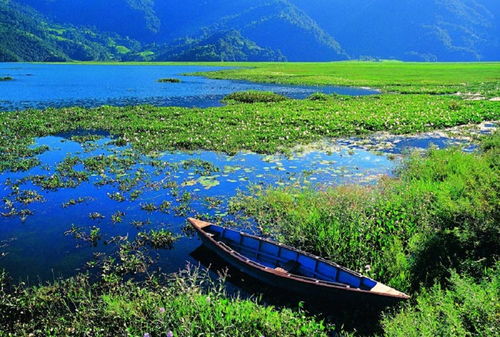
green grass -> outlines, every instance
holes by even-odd
[[[176,337],[209,336],[232,337],[287,336],[328,336],[329,328],[321,321],[298,310],[282,309],[261,305],[255,301],[228,297],[223,291],[220,283],[211,283],[207,275],[201,275],[195,270],[191,270],[168,280],[150,275],[146,281],[141,282],[118,280],[108,275],[107,279],[97,282],[91,282],[88,276],[82,274],[76,277],[46,285],[29,287],[22,285],[10,287],[4,274],[0,274],[0,336],[122,336],[141,337],[147,334],[153,337],[165,336],[170,332]]]
[[[326,100],[290,100],[274,103],[234,104],[224,107],[201,109],[178,108],[172,107],[163,108],[144,106],[120,108],[116,107],[104,107],[92,109],[76,108],[0,112],[0,124],[5,125],[0,132],[0,170],[23,170],[37,164],[33,156],[44,149],[34,150],[26,147],[32,143],[33,138],[75,130],[105,130],[119,137],[117,141],[123,144],[129,142],[144,153],[151,153],[167,150],[194,150],[203,149],[235,153],[241,150],[249,150],[262,153],[288,152],[294,145],[305,144],[325,138],[368,134],[378,131],[385,131],[398,134],[418,132],[489,120],[500,120],[500,103],[487,101],[466,101],[456,97],[421,95],[381,95],[368,97],[331,96]]]
[[[246,80],[260,82],[305,85],[332,85],[366,87],[378,88],[386,92],[429,94],[447,94],[461,92],[478,92],[488,96],[500,96],[500,63],[419,63],[389,62],[352,62],[312,63],[251,63],[233,64],[245,68],[199,73],[210,78]]]
[[[498,207],[500,188],[498,133],[486,144],[494,144],[482,153],[471,154],[463,153],[460,149],[430,150],[426,155],[414,154],[406,160],[397,179],[386,179],[373,186],[345,186],[332,188],[322,191],[294,187],[262,189],[258,187],[251,194],[243,194],[232,201],[232,212],[252,216],[265,233],[273,236],[280,241],[319,255],[352,269],[356,270],[404,291],[415,291],[423,284],[432,284],[436,281],[444,281],[449,275],[450,267],[479,277],[484,267],[493,265],[500,255],[498,220],[500,216]]]
[[[281,102],[287,100],[288,98],[282,95],[276,94],[272,92],[250,90],[250,91],[235,92],[226,96],[223,100],[223,102],[232,104],[239,103],[266,103]]]

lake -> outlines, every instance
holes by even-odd
[[[252,90],[270,91],[293,98],[304,98],[316,92],[333,93],[349,95],[366,95],[378,93],[376,91],[357,88],[341,87],[293,86],[270,84],[259,84],[242,81],[216,80],[193,76],[182,76],[188,73],[220,70],[224,68],[218,67],[190,66],[160,66],[110,65],[56,64],[0,63],[0,77],[9,76],[14,80],[0,82],[0,110],[7,111],[31,108],[66,107],[72,106],[95,107],[106,105],[122,106],[148,104],[158,106],[207,107],[220,106],[223,98],[228,94],[239,91]],[[159,83],[158,80],[164,78],[179,78],[181,83]]]

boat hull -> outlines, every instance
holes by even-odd
[[[200,238],[204,245],[232,267],[249,276],[257,280],[273,287],[283,289],[303,295],[306,298],[310,298],[316,301],[325,302],[330,306],[334,306],[338,309],[355,307],[370,310],[378,310],[398,303],[408,297],[406,296],[384,296],[380,294],[347,287],[340,287],[311,280],[298,280],[292,277],[288,273],[278,272],[274,269],[260,266],[242,259],[230,249],[223,247],[209,236],[200,228],[194,226],[197,231]]]

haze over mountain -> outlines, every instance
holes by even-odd
[[[0,0],[4,7],[11,7],[16,4],[32,7],[44,16],[45,26],[84,27],[98,35],[111,36],[121,41],[128,41],[128,46],[117,43],[118,53],[112,43],[104,46],[108,53],[104,55],[96,55],[94,59],[179,60],[250,60],[329,61],[353,58],[373,58],[424,61],[461,61],[498,60],[500,56],[500,2],[495,0],[250,0],[11,0]],[[12,55],[16,54],[9,45],[3,44],[0,36],[0,50],[7,50]],[[0,35],[6,30],[4,19],[0,23]],[[74,56],[65,55],[66,59],[80,59]],[[25,57],[17,58],[31,60]]]

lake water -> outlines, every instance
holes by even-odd
[[[249,90],[259,90],[270,91],[293,98],[304,98],[316,92],[333,93],[349,95],[366,95],[378,93],[375,91],[356,88],[338,87],[291,86],[272,84],[259,84],[242,81],[214,80],[201,77],[185,76],[181,74],[224,69],[220,67],[188,66],[146,66],[124,65],[96,65],[0,63],[0,77],[9,76],[14,80],[0,82],[0,110],[6,111],[31,108],[64,107],[74,106],[95,107],[106,105],[122,106],[148,104],[159,106],[203,107],[220,106],[222,98],[233,92]],[[179,78],[181,83],[159,83],[158,80],[164,78]]]
[[[42,164],[26,172],[5,173],[0,176],[0,250],[5,256],[0,257],[0,266],[4,268],[16,279],[49,280],[56,276],[68,276],[80,269],[97,253],[110,253],[115,247],[105,243],[117,236],[128,236],[132,241],[139,231],[148,231],[152,229],[167,229],[180,237],[171,249],[162,249],[157,252],[161,257],[159,265],[165,272],[174,272],[185,266],[187,262],[198,263],[190,254],[201,244],[197,239],[183,233],[186,217],[199,215],[227,217],[228,200],[240,191],[247,191],[250,186],[271,186],[310,185],[320,187],[349,183],[370,183],[376,181],[381,175],[390,174],[396,163],[385,156],[343,145],[331,153],[312,151],[292,157],[259,155],[252,153],[241,153],[231,156],[213,152],[166,153],[154,159],[139,155],[126,146],[122,147],[114,145],[109,137],[83,143],[73,141],[69,135],[38,138],[35,146],[48,146],[49,150],[38,156]],[[74,169],[81,172],[90,171],[82,164],[86,159],[93,158],[101,159],[100,155],[113,156],[117,162],[109,165],[105,172],[90,172],[88,181],[57,189],[46,189],[36,181],[41,177],[65,176],[63,172],[57,171],[58,165],[68,158],[78,158],[82,160],[74,165]],[[96,246],[65,234],[74,225],[87,234],[93,226],[100,228],[101,238]],[[169,204],[168,209],[145,210],[145,205],[158,206],[165,202]],[[122,222],[113,222],[112,215],[123,211]],[[79,199],[79,203],[65,207],[64,203]],[[92,218],[91,213],[99,213],[103,218]],[[124,199],[112,198],[119,192]],[[123,188],[123,184],[133,181],[128,188]]]

